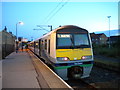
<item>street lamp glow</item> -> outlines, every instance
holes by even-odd
[[[19,21],[18,24],[22,25],[25,24],[21,21]]]
[[[16,22],[16,41],[18,39],[17,36],[17,28],[18,24],[22,25],[25,24],[21,21],[20,20],[17,24]]]

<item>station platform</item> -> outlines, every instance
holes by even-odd
[[[57,88],[66,88],[71,90],[73,88],[71,87],[55,73],[41,61],[32,53],[28,50],[26,52],[26,49],[22,51],[18,51],[18,53],[14,52],[12,53],[4,59],[2,61],[2,86],[3,90],[6,88],[54,88],[52,89]]]

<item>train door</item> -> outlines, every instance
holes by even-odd
[[[34,53],[35,51],[35,40],[33,45],[34,47]]]
[[[41,56],[39,57],[43,58],[44,48],[44,43],[43,39],[40,39],[40,43],[41,41],[40,46],[40,54]]]
[[[48,41],[48,53],[50,57],[50,38]]]
[[[39,39],[39,55],[41,58],[41,39]]]

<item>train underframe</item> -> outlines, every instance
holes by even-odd
[[[56,68],[54,68],[55,71],[62,79],[67,80],[71,78],[78,79],[89,77],[91,70],[93,66],[93,64],[86,65],[82,64],[84,65],[69,66],[65,67],[67,68],[60,66],[62,67]]]

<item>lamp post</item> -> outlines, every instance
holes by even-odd
[[[16,41],[18,39],[17,36],[17,26],[18,24],[22,25],[25,24],[21,21],[17,23],[16,24]]]
[[[16,52],[17,54],[18,46],[18,41],[17,43],[18,39],[17,32],[17,28],[18,24],[22,25],[25,24],[21,21],[20,20],[17,24],[16,22]]]
[[[109,49],[111,47],[111,43],[110,36],[110,17],[112,16],[107,16],[109,21],[108,20],[109,28]]]

